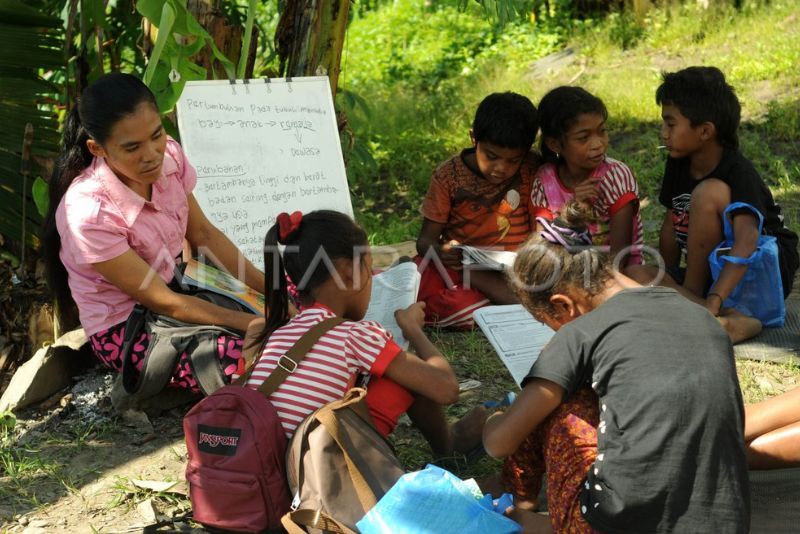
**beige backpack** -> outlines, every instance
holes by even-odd
[[[307,417],[297,429],[290,443],[287,455],[287,475],[291,492],[294,496],[292,511],[283,516],[282,523],[290,534],[331,532],[339,534],[352,534],[357,531],[355,525],[395,483],[405,473],[390,445],[375,429],[365,401],[366,390],[354,387],[340,400],[329,403]]]

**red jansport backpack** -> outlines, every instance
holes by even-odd
[[[344,320],[335,317],[320,322],[303,335],[279,361],[278,366],[257,391],[244,386],[251,372],[246,373],[233,385],[226,386],[200,401],[184,418],[183,424],[188,453],[186,477],[189,484],[194,520],[208,527],[247,532],[259,532],[272,528],[280,528],[281,517],[290,510],[290,499],[286,474],[286,457],[287,439],[276,412],[268,398],[303,359],[308,351],[324,333]]]

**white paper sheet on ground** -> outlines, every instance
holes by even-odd
[[[542,349],[554,334],[552,329],[536,320],[520,305],[501,305],[484,307],[474,312],[474,320],[484,333],[517,384],[519,386],[538,357]]]
[[[404,337],[393,315],[396,310],[403,309],[416,302],[421,278],[415,263],[411,262],[403,262],[373,277],[371,298],[368,309],[364,318],[368,320],[376,321],[393,334],[396,343],[404,349],[408,348],[409,343]]]

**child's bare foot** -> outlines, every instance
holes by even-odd
[[[477,406],[471,410],[458,421],[451,425],[451,431],[453,447],[454,452],[463,453],[469,453],[482,446],[482,440],[483,428],[487,419],[490,414],[489,410],[482,406]]]
[[[761,333],[763,327],[759,320],[745,315],[732,308],[723,308],[717,318],[720,323],[728,334],[733,344],[749,339]]]

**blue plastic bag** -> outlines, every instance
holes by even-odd
[[[506,508],[511,502],[510,495],[495,506],[489,496],[479,500],[461,480],[447,471],[429,464],[424,470],[404,475],[356,525],[361,534],[451,534],[473,533],[511,534],[521,532],[521,526],[501,513],[500,507]]]
[[[709,256],[709,261],[712,278],[716,282],[726,262],[749,266],[740,282],[723,303],[723,307],[734,308],[744,314],[759,319],[765,327],[782,327],[785,319],[785,308],[782,283],[780,272],[777,240],[774,236],[760,235],[758,241],[756,250],[747,259],[728,255],[733,244],[734,238],[728,215],[731,211],[744,208],[753,211],[759,218],[759,235],[763,227],[763,215],[751,205],[743,202],[736,202],[729,205],[725,210],[723,218],[725,240],[716,247]]]

